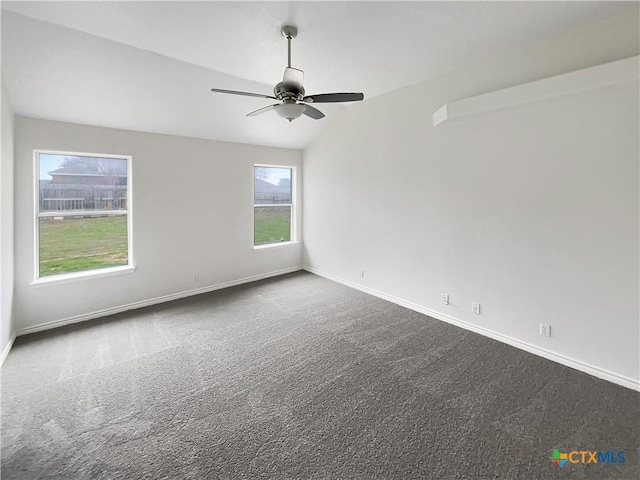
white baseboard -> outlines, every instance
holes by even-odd
[[[640,381],[612,372],[554,352],[467,322],[396,297],[316,269],[305,265],[304,270],[317,275],[353,288],[434,318],[459,327],[499,341],[528,352],[591,375],[640,392]]]
[[[2,366],[11,349],[14,342],[16,338],[16,334],[13,334],[9,341],[2,352],[1,356],[0,357],[0,367]]]
[[[113,307],[49,322],[44,323],[33,326],[20,329],[16,332],[17,336],[25,335],[50,329],[70,324],[77,323],[126,311],[167,302],[195,295],[211,292],[217,290],[239,285],[253,282],[302,270],[302,267],[298,266],[235,280],[189,290],[119,306]]]

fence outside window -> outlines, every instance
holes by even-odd
[[[127,210],[127,185],[101,185],[61,184],[41,184],[39,195],[39,207],[41,212],[52,211],[91,210]]]

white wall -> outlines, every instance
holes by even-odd
[[[307,268],[353,285],[357,285],[406,304],[619,383],[639,388],[639,217],[638,82],[633,82],[478,116],[433,127],[431,113],[450,101],[638,54],[638,21],[634,15],[612,19],[523,49],[446,76],[368,100],[349,109],[305,151],[304,207],[305,229],[304,263]],[[541,337],[538,332],[541,321],[552,325],[552,338]],[[440,305],[440,292],[449,293],[451,305]],[[482,315],[472,314],[471,302],[482,304]]]
[[[14,117],[9,96],[3,78],[1,79],[1,141],[0,174],[0,355],[6,354],[15,331],[13,324],[13,293],[14,271],[14,226],[13,222],[14,216],[14,186],[13,182],[14,148]]]
[[[128,131],[40,120],[16,116],[15,173],[16,203],[15,236],[16,240],[15,315],[18,333],[39,325],[83,317],[88,314],[178,293],[301,267],[301,246],[297,245],[257,251],[253,251],[253,163],[298,166],[298,184],[302,176],[300,151]],[[133,252],[136,270],[133,274],[93,279],[75,283],[41,286],[29,285],[33,280],[33,149],[38,149],[132,155]],[[195,283],[191,279],[196,272],[200,280]],[[298,223],[301,216],[298,208]]]

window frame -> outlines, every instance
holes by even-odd
[[[131,273],[135,271],[133,251],[133,231],[132,227],[133,207],[132,155],[108,154],[81,152],[61,150],[33,149],[33,222],[34,233],[33,258],[34,262],[32,286],[39,286],[75,282],[94,278],[111,276]],[[79,271],[40,276],[39,260],[40,244],[39,219],[53,215],[43,215],[40,211],[40,163],[39,158],[40,154],[119,159],[127,161],[127,196],[126,209],[110,210],[116,212],[124,213],[127,217],[127,264],[116,266],[90,269]]]
[[[252,167],[252,177],[251,175],[252,187],[251,189],[252,193],[252,240],[253,250],[258,251],[291,246],[298,244],[298,233],[296,217],[297,219],[297,167],[290,165],[284,165],[255,163]],[[291,170],[291,204],[255,204],[255,169],[260,167],[286,169]],[[290,241],[276,242],[260,245],[255,245],[255,215],[256,207],[272,207],[275,206],[289,206],[291,209],[290,234]]]

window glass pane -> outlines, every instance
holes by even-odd
[[[39,273],[41,277],[49,275],[81,271],[106,267],[128,265],[128,259],[127,214],[117,215],[86,216],[79,218],[67,216],[63,217],[39,217]]]
[[[254,245],[260,245],[287,241],[291,240],[291,206],[276,206],[274,207],[254,207]]]
[[[115,158],[69,154],[58,154],[38,153],[38,165],[39,175],[37,212],[38,218],[38,277],[91,270],[108,267],[128,265],[128,212],[123,211],[128,209],[128,160],[124,158]]]
[[[127,208],[127,160],[118,158],[106,158],[40,153],[39,158],[39,212],[46,212],[56,211],[63,212],[78,210],[115,210]]]
[[[291,184],[292,170],[289,168],[261,167],[254,167],[254,204],[267,204],[292,203],[292,189]]]

